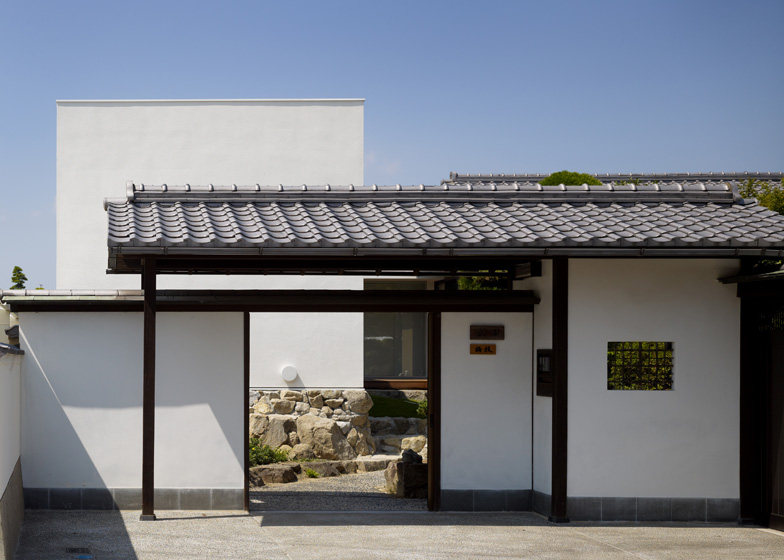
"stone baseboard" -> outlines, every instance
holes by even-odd
[[[441,489],[440,511],[472,511],[476,512],[487,511],[531,511],[531,490],[459,490]]]
[[[623,521],[646,522],[734,522],[739,521],[740,505],[739,499],[724,498],[661,498],[639,497],[567,497],[567,516],[570,521]],[[550,495],[534,491],[533,503],[535,512],[548,516],[550,512]]]
[[[16,549],[24,515],[24,509],[22,475],[20,460],[17,461],[7,485],[0,497],[0,559],[12,559]]]
[[[104,510],[131,510],[142,509],[142,490],[138,488],[74,488],[24,488],[24,507],[28,509]],[[155,489],[155,510],[244,510],[244,489],[207,489]]]

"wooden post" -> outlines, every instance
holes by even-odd
[[[553,379],[552,414],[552,477],[550,522],[564,523],[569,521],[567,514],[567,484],[568,386],[568,280],[569,262],[567,257],[557,257],[553,259],[552,322],[552,357]]]
[[[428,509],[432,511],[440,511],[440,494],[441,490],[440,477],[441,402],[441,312],[430,312],[428,316]]]
[[[243,416],[244,436],[244,510],[250,512],[249,479],[249,470],[250,466],[249,459],[249,396],[250,374],[250,312],[243,312],[243,365],[244,369],[243,400],[244,405],[242,410]]]
[[[154,463],[155,441],[155,361],[156,339],[156,279],[155,262],[153,258],[146,257],[143,264],[142,279],[142,286],[144,293],[143,362],[143,427],[142,490],[142,513],[140,519],[144,521],[156,520],[154,509]]]

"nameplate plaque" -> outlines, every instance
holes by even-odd
[[[470,344],[470,355],[496,355],[496,344]]]
[[[470,340],[504,340],[505,332],[504,325],[470,325]]]

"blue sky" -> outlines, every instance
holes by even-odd
[[[54,287],[55,100],[74,98],[192,98],[365,97],[366,183],[436,183],[451,172],[549,172],[565,168],[587,172],[783,170],[784,155],[784,1],[661,1],[377,2],[187,2],[33,1],[0,0],[0,286],[6,287],[12,265],[21,264],[30,279],[29,286]]]

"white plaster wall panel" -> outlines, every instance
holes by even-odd
[[[362,388],[364,384],[363,323],[363,313],[269,313],[252,315],[251,328],[251,386],[260,388],[303,387],[346,388]],[[291,383],[284,382],[281,376],[282,368],[289,365],[293,366],[298,370],[299,376]]]
[[[552,425],[552,398],[536,396],[534,388],[533,407],[533,471],[534,490],[547,494],[551,493]],[[540,303],[534,307],[533,319],[534,341],[532,356],[532,372],[536,376],[536,349],[548,349],[552,347],[552,263],[549,259],[542,262],[542,276],[529,278],[516,284],[515,289],[532,290],[540,297]]]
[[[25,313],[21,314],[23,357],[22,459],[25,487],[102,487],[141,488],[142,418],[142,337],[143,317],[141,313]],[[156,368],[156,487],[242,488],[241,456],[243,429],[242,313],[162,313],[158,315]]]
[[[20,427],[21,385],[20,372],[23,356],[10,354],[0,355],[0,497],[6,488],[20,454]]]
[[[155,468],[156,486],[164,488],[243,488],[244,423],[247,419],[243,367],[243,314],[235,313],[160,313],[156,331],[159,349],[156,353],[156,453]]]
[[[26,487],[111,487],[138,488],[141,484],[142,313],[21,313],[20,317],[21,333],[20,342],[26,353],[23,363],[22,456],[23,481]]]
[[[57,286],[64,288],[140,288],[139,276],[107,275],[106,214],[102,205],[104,197],[124,197],[126,180],[148,183],[237,184],[363,183],[363,100],[282,101],[58,102],[57,183]],[[290,343],[271,329],[263,340],[254,339],[254,357],[251,368],[253,384],[271,383],[268,364],[292,360],[309,364],[309,355],[315,352],[339,356],[329,362],[338,369],[321,368],[324,378],[314,382],[321,387],[336,379],[343,386],[361,386],[363,382],[362,360],[355,357],[362,340],[362,323],[340,314],[319,314],[298,325],[298,339],[312,342],[330,331],[343,333],[340,341],[332,337],[333,345],[311,351],[303,349],[303,354],[289,352]],[[363,289],[362,277],[162,275],[157,282],[160,289]],[[253,331],[278,319],[270,314],[251,314]],[[276,347],[288,350],[276,355]]]
[[[736,271],[739,263],[733,260],[626,260],[576,259],[570,260],[569,303],[569,378],[568,495],[573,496],[620,496],[737,498],[739,494],[739,303],[734,286],[721,285],[716,279]],[[623,341],[670,341],[674,343],[674,389],[670,391],[607,391],[606,342]]]
[[[233,184],[301,184],[363,184],[363,100],[239,100],[235,101],[197,101],[57,102],[57,286],[63,288],[138,288],[138,278],[106,275],[106,217],[101,203],[105,197],[124,197],[127,180],[153,184]],[[263,277],[218,277],[213,284],[200,276],[194,285],[194,279],[182,278],[171,284],[177,287],[258,287],[266,285]]]
[[[442,313],[442,434],[441,485],[443,489],[531,489],[531,313]],[[504,324],[505,340],[492,342],[497,345],[497,355],[469,355],[469,330],[471,324]]]

